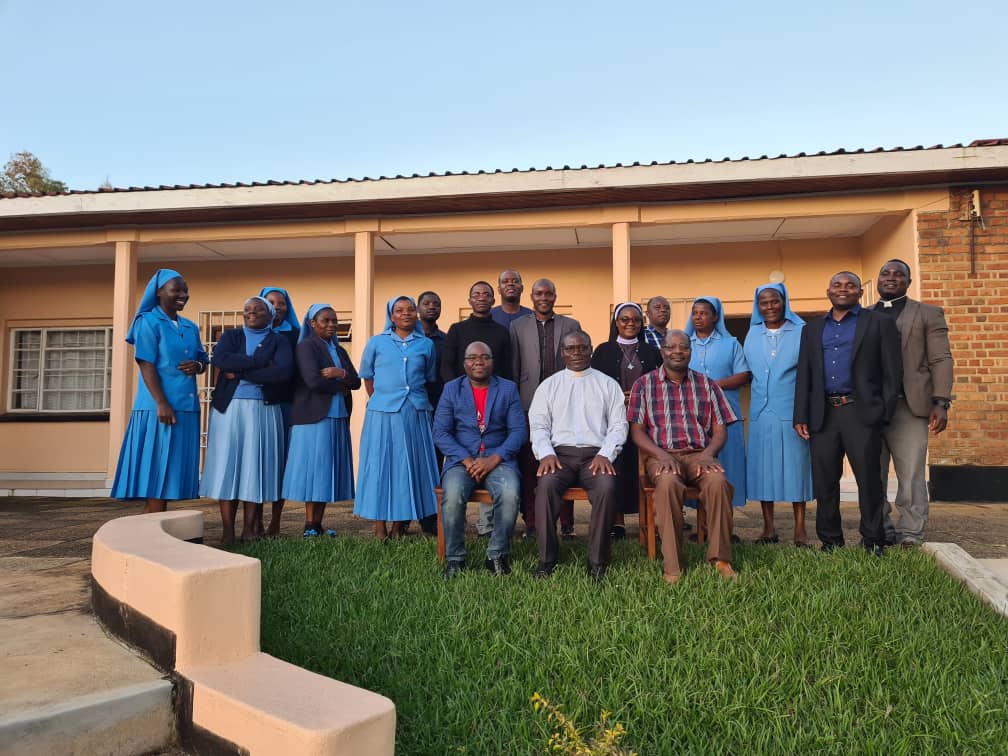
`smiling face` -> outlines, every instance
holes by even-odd
[[[275,309],[275,314],[273,322],[273,326],[279,326],[285,319],[288,311],[286,298],[279,291],[271,291],[265,297]]]
[[[478,386],[485,385],[488,381],[493,368],[493,359],[491,349],[484,342],[473,342],[467,346],[464,357],[464,371],[472,383]]]
[[[251,329],[262,329],[271,323],[271,316],[269,310],[264,302],[257,298],[246,302],[243,309],[243,317],[245,325]]]
[[[517,271],[511,270],[506,270],[501,273],[499,277],[499,282],[498,291],[503,302],[518,303],[524,290],[522,280],[520,275]]]
[[[911,279],[909,270],[901,261],[888,261],[880,270],[877,281],[877,290],[882,300],[889,300],[899,298],[906,295]]]
[[[567,368],[576,372],[584,371],[589,367],[592,351],[590,338],[586,334],[575,332],[566,335],[562,341],[562,354]]]
[[[647,315],[649,324],[659,329],[664,329],[667,325],[670,319],[670,303],[663,297],[660,296],[649,299],[647,306]]]
[[[704,338],[711,334],[717,321],[717,319],[713,305],[705,300],[699,300],[693,306],[691,312],[691,322],[697,335]]]
[[[638,311],[633,307],[625,306],[616,314],[616,325],[619,336],[625,339],[636,339],[639,335],[643,325],[642,317]]]
[[[440,316],[442,309],[442,305],[440,297],[435,294],[426,294],[418,301],[418,313],[421,320],[428,323],[436,323]]]
[[[413,331],[416,325],[418,318],[416,308],[410,300],[404,298],[396,301],[393,306],[391,314],[392,323],[396,330],[402,334],[407,334]]]
[[[758,310],[768,328],[778,328],[784,319],[784,307],[783,298],[777,290],[771,288],[762,290],[758,296],[757,301]]]
[[[831,278],[827,294],[834,310],[842,311],[852,309],[858,302],[861,296],[862,290],[861,284],[856,277],[849,273],[838,273]]]
[[[667,372],[673,374],[683,374],[687,370],[691,356],[691,346],[689,337],[683,331],[670,331],[666,335],[661,349],[664,367]]]
[[[335,311],[330,308],[324,308],[317,313],[310,321],[310,325],[314,333],[325,341],[334,341],[337,331],[338,323],[338,319]]]
[[[556,289],[552,282],[546,279],[540,279],[533,284],[531,295],[534,312],[545,319],[552,316],[557,296]]]
[[[189,299],[188,287],[185,281],[182,277],[176,277],[169,280],[158,289],[156,293],[160,306],[167,314],[171,315],[180,311],[184,308]]]
[[[469,302],[473,313],[478,317],[487,317],[495,301],[494,293],[491,287],[485,284],[476,284],[470,289]]]

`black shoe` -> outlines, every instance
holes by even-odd
[[[881,558],[884,553],[884,545],[876,543],[870,546],[866,545],[864,550],[871,556],[877,558]]]
[[[521,537],[522,540],[528,540],[535,541],[537,536],[536,534],[536,530],[533,526],[533,528],[527,528],[524,532]]]
[[[829,543],[823,543],[819,549],[823,552],[828,553],[843,547],[843,544]]]
[[[461,573],[465,568],[465,562],[461,560],[448,560],[442,577],[446,580],[452,579]]]
[[[611,540],[617,541],[625,539],[626,535],[626,530],[624,526],[619,525],[615,525],[611,530],[609,535],[610,535]]]
[[[572,540],[575,538],[574,527],[572,526],[561,526],[561,540]]]
[[[607,569],[607,565],[595,565],[589,564],[587,568],[587,576],[594,582],[599,583],[604,579]]]
[[[485,562],[486,568],[492,572],[496,576],[511,575],[511,569],[508,555],[502,555],[494,558],[487,558]]]
[[[692,530],[693,530],[693,528],[692,524],[688,522],[684,522],[683,528],[684,532],[688,532]]]
[[[556,562],[540,562],[535,571],[533,576],[538,579],[545,579],[551,577],[556,567]]]

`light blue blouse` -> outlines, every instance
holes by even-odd
[[[790,421],[792,417],[798,357],[802,328],[786,319],[776,334],[771,334],[763,323],[752,325],[746,338],[744,352],[752,374],[750,406],[750,420],[754,421],[767,409],[780,419]]]
[[[193,322],[178,315],[176,326],[161,308],[158,307],[143,314],[134,327],[134,358],[151,363],[155,366],[167,401],[175,411],[199,412],[196,378],[185,374],[177,368],[179,363],[189,360],[195,360],[207,365],[209,358],[200,340],[199,330]],[[142,375],[138,375],[138,382],[133,410],[157,410],[157,404],[148,389]]]
[[[398,412],[408,398],[417,410],[432,410],[426,391],[426,383],[435,383],[437,372],[434,344],[429,338],[412,333],[404,340],[392,330],[376,335],[369,340],[362,356],[359,374],[362,379],[374,380],[374,393],[368,401],[367,411]]]
[[[345,399],[343,393],[338,393],[333,395],[329,410],[326,416],[327,418],[342,419],[348,417]],[[326,344],[329,355],[333,362],[334,367],[342,369],[343,367],[336,348],[331,342],[327,342]]]
[[[691,336],[691,345],[692,351],[689,368],[701,373],[714,380],[721,380],[732,375],[749,371],[742,347],[735,337],[725,337],[715,329],[709,337],[702,339],[695,335]],[[741,419],[740,400],[740,388],[723,390],[736,414]]]

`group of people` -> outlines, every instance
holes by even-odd
[[[612,540],[625,537],[624,515],[638,511],[640,470],[652,484],[666,582],[677,583],[683,570],[684,507],[690,487],[698,490],[708,537],[706,560],[725,578],[734,580],[732,508],[760,500],[765,521],[758,543],[778,543],[773,514],[775,502],[793,502],[795,545],[806,546],[805,503],[817,499],[816,531],[825,551],[844,545],[838,501],[843,457],[848,456],[858,484],[863,546],[878,555],[887,544],[921,542],[928,512],[924,470],[928,435],[945,429],[953,369],[942,310],[906,298],[912,274],[904,262],[892,259],[878,277],[879,303],[861,308],[862,283],[854,273],[840,271],[829,282],[830,311],[807,324],[792,310],[785,285],[773,282],[755,288],[749,332],[742,345],[728,330],[719,298],[697,297],[683,330],[669,329],[670,304],[663,296],[615,306],[608,339],[596,347],[575,319],[556,313],[557,286],[546,278],[532,283],[530,308],[521,305],[524,284],[517,270],[502,271],[496,288],[482,280],[469,287],[470,317],[440,331],[441,298],[433,291],[388,300],[384,330],[367,341],[358,371],[337,340],[335,308],[314,303],[299,323],[286,290],[269,286],[244,303],[244,327],[223,332],[209,362],[217,369],[203,478],[197,487],[199,410],[194,377],[209,365],[195,325],[179,315],[189,296],[179,273],[161,269],[149,282],[129,335],[140,370],[136,400],[122,449],[112,495],[147,499],[147,511],[163,511],[166,500],[204,496],[219,500],[226,542],[233,540],[238,502],[244,502],[243,539],[277,533],[284,500],[306,501],[305,538],[334,533],[322,524],[326,502],[354,499],[354,514],[373,521],[378,538],[396,538],[415,520],[428,532],[436,526],[435,488],[440,487],[447,560],[444,575],[451,579],[466,567],[466,503],[476,487],[488,489],[493,503],[481,505],[476,531],[489,537],[484,565],[496,575],[510,574],[510,545],[519,511],[540,555],[535,577],[549,578],[559,559],[559,539],[574,535],[570,487],[584,488],[591,503],[587,572],[596,581],[606,575]],[[361,440],[359,476],[354,485],[349,428],[351,394],[363,381],[368,397]],[[885,504],[885,481],[891,456],[899,482],[895,518]],[[748,442],[743,431],[739,389],[751,384]],[[262,527],[264,503],[274,506],[269,528]]]

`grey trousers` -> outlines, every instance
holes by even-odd
[[[928,518],[929,500],[925,477],[928,440],[928,419],[915,416],[910,410],[905,400],[901,398],[890,423],[883,428],[883,443],[881,457],[882,483],[885,492],[891,458],[896,473],[898,485],[894,506],[896,516],[894,521],[888,502],[884,508],[884,526],[887,539],[895,543],[907,542],[922,543]]]

